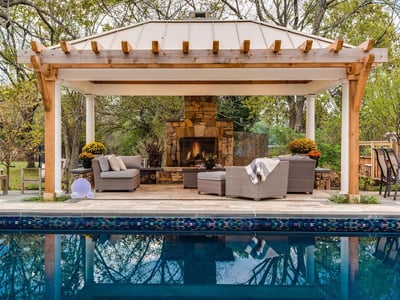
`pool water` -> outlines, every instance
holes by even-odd
[[[228,234],[220,235],[160,234],[156,235],[95,233],[97,234],[0,234],[0,299],[285,299],[400,299],[400,275],[397,236],[351,236],[311,235]]]

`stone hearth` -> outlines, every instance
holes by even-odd
[[[186,96],[184,99],[184,104],[185,111],[183,120],[168,120],[166,128],[166,167],[187,165],[183,158],[188,156],[188,150],[180,148],[185,144],[182,139],[192,138],[203,143],[205,138],[215,138],[215,143],[216,147],[215,152],[218,158],[219,163],[223,165],[233,165],[233,124],[232,120],[216,120],[217,110],[216,101],[217,97],[213,96]],[[205,149],[199,150],[202,154],[212,154],[209,146],[205,146],[199,145]]]

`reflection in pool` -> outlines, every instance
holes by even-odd
[[[400,299],[400,276],[397,255],[398,248],[397,237],[348,237],[301,235],[234,234],[218,235],[181,235],[177,234],[149,235],[129,235],[105,234],[85,235],[69,234],[55,235],[1,234],[0,239],[0,299]]]

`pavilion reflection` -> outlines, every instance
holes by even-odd
[[[78,299],[94,299],[99,296],[119,297],[131,295],[151,300],[152,290],[157,285],[158,294],[171,295],[175,294],[195,299],[198,295],[190,287],[201,285],[207,286],[209,295],[200,295],[204,298],[226,294],[226,299],[233,299],[241,293],[234,287],[229,293],[227,287],[239,286],[246,294],[247,299],[257,299],[259,294],[278,293],[284,298],[290,293],[293,300],[293,294],[299,295],[297,299],[325,299],[315,281],[315,240],[314,236],[238,235],[164,235],[160,236],[124,235],[104,235],[85,235],[82,239],[81,254],[84,258],[82,287],[77,291]],[[46,294],[53,299],[61,299],[61,239],[59,235],[45,235]],[[351,299],[352,291],[351,287],[356,281],[358,264],[357,237],[341,238],[341,274],[343,299]],[[231,272],[237,272],[239,265],[246,262],[247,266],[239,276]],[[255,236],[258,243],[249,251]],[[122,258],[121,264],[112,260],[116,258]],[[261,246],[268,248],[266,252]]]
[[[179,296],[185,299],[210,299],[216,296],[228,299],[258,299],[262,294],[264,299],[279,294],[282,299],[290,299],[296,294],[302,299],[327,299],[318,284],[315,248],[316,242],[314,236],[252,235],[184,235],[170,234],[149,236],[141,235],[85,235],[81,240],[79,247],[83,251],[84,263],[81,286],[74,297],[67,299],[94,299],[101,296],[118,297],[156,299],[160,294],[166,296]],[[340,237],[340,299],[354,299],[358,276],[359,262],[358,237]],[[45,258],[46,264],[46,293],[53,299],[61,299],[61,242],[60,235],[46,235]],[[116,262],[116,257],[123,261]]]

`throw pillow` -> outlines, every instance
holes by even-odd
[[[97,159],[99,163],[100,169],[103,172],[109,171],[110,169],[110,165],[108,160],[106,156],[99,156]]]
[[[121,171],[122,170],[127,170],[127,168],[124,162],[120,156],[117,156],[117,159],[119,163]]]
[[[108,158],[109,163],[111,168],[111,170],[116,171],[120,171],[120,165],[118,160],[116,156],[114,155],[110,155]]]

